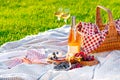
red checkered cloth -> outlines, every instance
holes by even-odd
[[[115,21],[117,31],[119,34],[120,36],[120,19]]]
[[[102,44],[105,39],[106,36],[108,32],[108,29],[109,25],[106,25],[104,29],[105,30],[100,31],[97,25],[96,25],[92,23],[88,23],[80,22],[78,25],[78,30],[81,32],[79,33],[83,35],[83,46],[81,47],[82,51],[84,51],[86,54],[89,53],[97,48]],[[117,20],[115,21],[116,29],[120,35],[120,20]]]
[[[85,53],[89,53],[97,48],[101,45],[105,38],[106,34],[106,32],[104,31],[101,32],[93,35],[88,35],[84,36],[83,42],[84,40],[82,48]]]
[[[81,47],[82,51],[84,51],[86,54],[89,53],[99,47],[102,43],[103,42],[108,31],[108,28],[106,24],[106,28],[104,30],[100,31],[97,25],[90,23],[86,23],[82,22],[78,25],[79,27],[78,28],[80,29],[80,33],[82,34],[84,38],[83,39],[83,46]]]

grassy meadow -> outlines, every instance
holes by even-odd
[[[65,24],[63,20],[59,21],[57,21],[57,19],[54,14],[57,9],[61,7],[64,8],[62,9],[69,8],[70,10],[70,14],[76,16],[76,20],[78,24],[79,21],[88,22],[90,22],[95,23],[95,19],[96,7],[98,5],[106,6],[105,7],[110,9],[112,11],[114,19],[119,19],[120,17],[120,0],[0,0],[0,45],[1,45],[7,42],[12,41],[18,40],[23,38],[28,35],[34,35],[40,33],[38,32],[43,32],[47,30],[52,29],[59,27],[60,27]],[[108,21],[108,17],[106,12],[102,11],[103,23],[104,21],[104,23]],[[70,17],[68,20],[68,24],[70,24]]]

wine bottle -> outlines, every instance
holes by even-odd
[[[79,35],[78,31],[76,27],[76,23],[75,16],[72,16],[72,20],[71,24],[72,22],[71,26],[68,38],[68,48],[67,57],[71,57],[75,55],[73,54],[80,52],[81,43],[82,39],[80,33]]]

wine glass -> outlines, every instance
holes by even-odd
[[[67,20],[70,16],[69,9],[64,9],[64,11],[61,17],[63,18],[65,23],[67,24]]]
[[[59,19],[57,20],[60,21],[60,19],[63,13],[63,9],[61,8],[60,8],[55,12],[55,16]]]

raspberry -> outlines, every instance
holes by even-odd
[[[92,56],[91,60],[95,60],[94,56]]]
[[[76,53],[74,56],[74,57],[81,58],[82,56],[82,60],[85,61],[91,61],[95,59],[94,56],[88,55],[83,52],[78,52],[80,53]]]
[[[79,64],[81,63],[77,63],[73,65],[72,66],[70,69],[71,71],[73,69],[82,67],[83,66]]]
[[[81,56],[82,55],[86,54],[84,52],[80,52]]]
[[[79,53],[77,53],[73,56],[78,57],[79,57]]]

